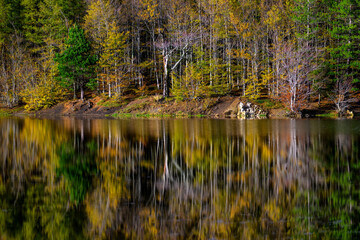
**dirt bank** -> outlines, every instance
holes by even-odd
[[[223,115],[230,110],[235,112],[240,101],[239,97],[225,97],[201,99],[194,101],[177,101],[171,98],[167,99],[162,99],[155,96],[151,96],[147,97],[130,99],[125,99],[116,103],[102,100],[99,98],[95,98],[83,101],[79,100],[68,101],[60,103],[48,109],[44,109],[36,112],[35,114],[40,116],[49,115],[111,115],[115,113],[124,114],[132,114],[167,115],[196,115],[219,116]]]

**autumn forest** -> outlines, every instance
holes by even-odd
[[[299,112],[308,101],[330,100],[338,112],[343,112],[359,93],[360,47],[360,0],[228,0],[58,0],[0,0],[0,101],[8,108],[23,104],[28,111],[47,108],[61,101],[74,98],[82,99],[91,96],[99,96],[120,101],[125,94],[158,94],[165,98],[170,96],[180,101],[217,96],[232,95],[241,96],[249,100],[270,99],[280,102],[291,112]]]

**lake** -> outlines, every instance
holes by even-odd
[[[0,118],[0,239],[7,239],[260,239],[288,238],[313,239],[355,239],[360,237],[360,159],[359,154],[360,120],[334,120],[316,119],[294,120],[170,119],[105,119],[65,118],[43,119],[42,118]]]

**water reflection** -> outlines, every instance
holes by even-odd
[[[359,120],[255,120],[251,121],[194,119],[159,120],[139,119],[122,120],[65,118],[60,120],[21,118],[0,118],[0,205],[0,239],[36,238],[67,239],[103,239],[107,238],[144,239],[185,239],[189,238],[212,239],[305,238],[352,239],[360,236],[360,174],[359,147],[360,133]]]

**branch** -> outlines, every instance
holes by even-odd
[[[175,63],[171,69],[171,71],[173,71],[181,61],[185,55],[186,51],[184,51],[187,47],[189,45],[189,41],[183,48],[182,51],[183,51],[182,55],[181,55],[179,60]]]

